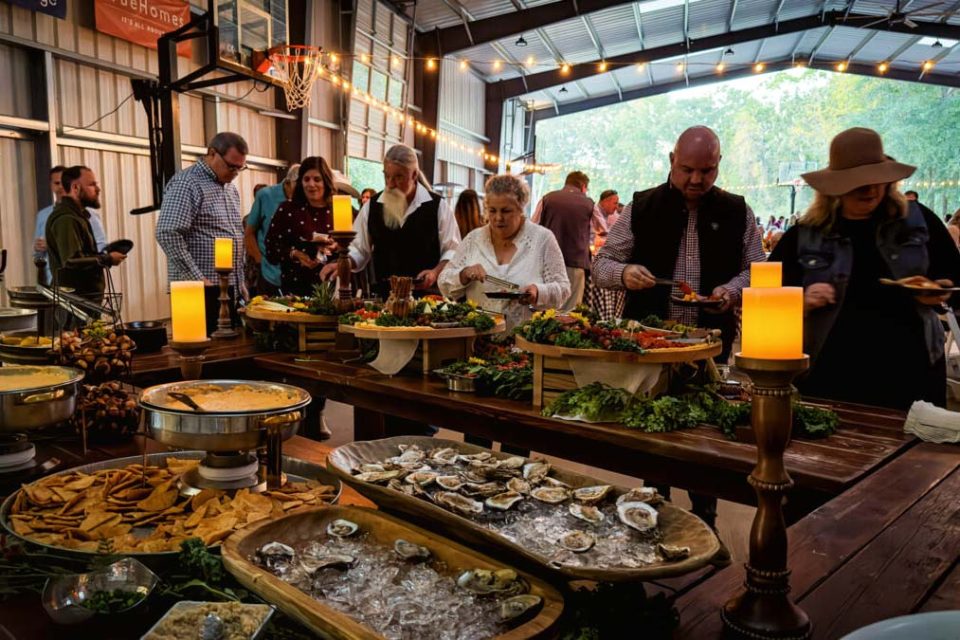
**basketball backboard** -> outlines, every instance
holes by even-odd
[[[254,51],[265,51],[273,47],[288,43],[288,16],[286,0],[208,0],[210,9],[219,29],[219,55],[221,62],[237,64],[249,68],[254,67]]]

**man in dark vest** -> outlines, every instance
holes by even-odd
[[[724,347],[719,361],[726,362],[738,326],[733,311],[739,301],[742,289],[749,284],[749,264],[765,259],[754,214],[743,198],[715,187],[721,156],[719,139],[711,129],[700,125],[683,131],[669,157],[671,169],[667,182],[655,188],[634,194],[632,203],[627,205],[611,231],[596,260],[594,278],[598,287],[627,290],[624,316],[638,320],[652,314],[690,324],[721,329]],[[700,295],[720,297],[722,304],[713,309],[675,305],[669,297],[683,295],[677,286],[658,286],[655,277],[687,282]],[[713,526],[716,515],[716,499],[691,493],[694,512]]]
[[[551,230],[556,238],[564,258],[566,270],[571,286],[571,295],[562,305],[561,310],[570,311],[581,303],[584,292],[587,272],[590,268],[590,243],[591,225],[594,219],[594,203],[586,194],[589,183],[589,177],[581,171],[573,171],[567,175],[564,188],[548,193],[540,200],[532,217],[532,221]]]
[[[742,289],[749,284],[749,264],[765,259],[753,212],[742,197],[714,187],[721,157],[719,139],[708,127],[696,126],[683,132],[670,156],[671,169],[667,182],[655,188],[634,194],[633,201],[624,210],[598,255],[594,277],[599,287],[628,290],[624,316],[639,320],[651,314],[688,324],[721,329],[724,349],[718,360],[726,362],[738,327],[733,311],[739,301]],[[656,286],[655,277],[686,282],[699,294],[722,299],[720,307],[697,307],[676,305],[670,297],[683,295],[678,287]]]
[[[363,270],[372,259],[377,282],[374,291],[383,297],[388,293],[390,275],[415,277],[419,289],[432,289],[441,271],[454,254],[460,242],[459,229],[453,212],[443,198],[432,191],[420,172],[418,160],[414,149],[399,143],[388,150],[384,160],[384,175],[386,188],[363,205],[354,223],[357,234],[350,247],[350,256],[354,272]],[[330,262],[321,272],[321,278],[328,279],[336,276],[337,262]]]

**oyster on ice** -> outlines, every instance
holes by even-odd
[[[453,475],[445,475],[441,476],[437,476],[435,481],[442,489],[449,491],[457,491],[464,485],[463,481],[459,476]]]
[[[438,492],[434,497],[437,503],[449,509],[462,515],[471,516],[482,513],[484,509],[483,503],[453,492]]]
[[[588,505],[596,504],[604,499],[611,489],[611,485],[596,485],[598,486],[582,487],[573,491],[573,498]]]
[[[457,580],[457,584],[461,587],[479,595],[513,596],[528,592],[530,586],[513,569],[490,570],[486,569],[473,569],[462,572]]]
[[[392,469],[394,470],[361,472],[355,476],[356,479],[363,482],[378,483],[385,483],[400,476],[402,472],[398,469]]]
[[[533,484],[536,484],[542,481],[546,477],[550,470],[550,464],[543,462],[533,462],[523,465],[522,470],[523,478]]]
[[[542,603],[542,597],[531,594],[522,594],[502,600],[500,608],[500,620],[503,622],[510,622],[518,619],[539,607]]]
[[[359,531],[359,525],[351,521],[344,519],[337,519],[329,522],[326,530],[329,535],[340,538],[348,537]]]
[[[342,571],[348,569],[355,563],[356,559],[354,556],[343,554],[332,554],[326,555],[307,557],[301,558],[301,563],[304,569],[311,574],[326,569],[337,569]]]
[[[507,491],[487,498],[485,502],[486,506],[498,510],[508,510],[515,504],[523,499],[523,497],[520,493],[512,491]]]
[[[443,447],[445,448],[434,449],[429,456],[430,461],[436,464],[444,466],[454,464],[458,456],[457,450],[451,447]]]
[[[569,505],[569,513],[573,516],[579,519],[594,525],[600,525],[604,520],[605,516],[597,507],[574,502]]]
[[[588,550],[594,546],[595,540],[594,536],[584,531],[571,531],[564,534],[558,539],[558,543],[564,548],[575,553],[582,553]]]
[[[256,556],[259,561],[270,570],[273,570],[285,568],[291,564],[296,554],[294,548],[279,542],[273,541],[265,544],[256,550]]]
[[[506,486],[508,490],[523,494],[528,494],[532,489],[531,484],[522,478],[512,478],[506,482]]]
[[[431,553],[429,549],[423,546],[401,539],[397,539],[394,544],[394,550],[399,556],[405,560],[417,562],[426,560],[431,557]]]
[[[500,483],[491,481],[492,482],[478,483],[468,482],[464,484],[461,490],[464,495],[474,497],[489,497],[502,492],[505,486]]]
[[[660,504],[665,501],[656,488],[644,486],[632,489],[618,497],[617,502],[618,505],[625,502],[643,502],[655,506]]]
[[[643,502],[623,502],[617,505],[618,516],[623,523],[636,530],[645,533],[653,530],[657,527],[658,515],[657,510],[647,503]]]
[[[438,476],[437,472],[429,471],[416,471],[406,476],[404,480],[405,482],[417,484],[421,487],[425,487],[435,481]]]
[[[531,496],[536,499],[549,504],[560,504],[569,498],[570,494],[567,489],[560,487],[545,487],[541,486],[534,489],[530,492]]]
[[[661,543],[657,545],[657,551],[666,561],[677,561],[687,558],[690,554],[690,547],[686,546],[669,545]]]

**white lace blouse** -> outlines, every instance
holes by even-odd
[[[483,291],[498,291],[503,289],[490,283],[472,282],[468,285],[461,284],[459,274],[465,267],[480,264],[489,275],[517,284],[521,290],[534,283],[538,290],[537,308],[541,309],[558,307],[569,297],[571,289],[560,249],[552,231],[526,220],[513,241],[517,249],[510,263],[499,265],[488,225],[472,231],[463,239],[454,256],[442,272],[438,280],[439,287],[444,295],[453,298],[464,296],[477,302],[483,309],[504,313],[508,330],[529,318],[532,314],[528,306],[511,300],[492,300],[483,295]]]

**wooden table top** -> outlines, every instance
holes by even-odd
[[[228,367],[247,361],[255,355],[257,350],[254,338],[242,332],[237,338],[227,339],[213,339],[208,349],[204,354],[206,362],[204,370],[204,377],[212,377],[207,370],[225,371]],[[133,375],[138,384],[145,382],[155,384],[158,380],[179,379],[179,355],[168,346],[164,346],[159,352],[144,354],[134,353],[132,364]]]
[[[291,354],[266,354],[254,357],[256,366],[331,398],[357,407],[461,431],[650,480],[661,481],[742,502],[753,502],[753,492],[744,479],[756,462],[756,448],[752,443],[727,440],[716,427],[704,426],[668,433],[644,433],[614,424],[586,424],[542,417],[529,403],[448,391],[443,381],[412,375],[386,376],[366,366],[343,364],[330,355],[315,354],[306,362]],[[802,500],[808,491],[821,496],[816,505],[843,491],[917,442],[902,430],[904,415],[898,411],[853,405],[835,405],[842,421],[840,431],[824,440],[793,440],[786,452],[787,467],[798,488],[793,500]]]
[[[811,618],[814,639],[835,639],[873,622],[917,612],[956,609],[960,604],[960,463],[960,450],[954,445],[920,443],[860,483],[802,519],[788,530],[792,596]],[[681,625],[674,637],[706,640],[722,637],[721,606],[742,588],[745,573],[741,565],[732,565],[686,592],[677,600]]]

